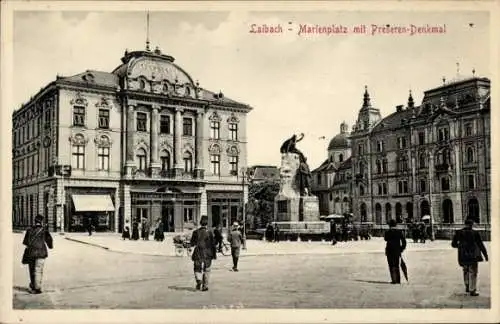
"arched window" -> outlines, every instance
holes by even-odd
[[[366,204],[364,203],[363,202],[360,206],[360,210],[361,222],[367,222],[367,215]]]
[[[478,201],[476,198],[472,198],[468,201],[467,205],[468,213],[467,218],[469,218],[473,220],[474,222],[479,224],[480,222],[480,210]]]
[[[468,147],[466,153],[467,151],[467,162],[470,163],[474,162],[474,149],[472,147]]]
[[[413,219],[413,204],[410,202],[409,201],[406,205],[407,219],[407,221],[410,220],[412,221]]]
[[[428,201],[427,200],[423,200],[420,205],[420,217],[422,217],[428,215],[430,216],[431,211],[430,210],[430,206]]]
[[[401,203],[397,202],[395,207],[396,215],[396,222],[398,223],[402,223],[402,207]]]
[[[168,151],[164,150],[162,150],[160,154],[161,168],[162,171],[167,171],[171,169],[170,157],[170,153]]]
[[[189,87],[186,87],[185,90],[185,95],[188,96],[191,94],[191,91]]]
[[[375,206],[375,221],[378,225],[382,224],[382,208],[380,204],[378,202]]]
[[[339,154],[339,162],[343,162],[343,154]]]
[[[141,79],[139,82],[139,88],[142,90],[144,90],[146,86],[146,82],[145,81]]]
[[[183,156],[184,164],[184,171],[187,172],[192,172],[192,154],[188,151],[186,151]]]
[[[392,220],[392,210],[391,205],[390,203],[386,203],[385,208],[385,212],[386,222],[388,222],[391,218]]]
[[[383,173],[386,173],[388,169],[388,164],[387,159],[383,159],[382,170],[383,168]]]
[[[443,223],[447,223],[450,224],[454,222],[453,211],[453,205],[450,199],[445,199],[443,202]]]
[[[441,178],[441,187],[442,191],[449,191],[450,189],[450,180],[448,176],[444,176],[446,177]]]
[[[163,92],[168,92],[169,91],[169,87],[167,83],[164,83],[163,86]]]
[[[141,148],[137,150],[136,157],[137,166],[138,170],[145,171],[147,163],[146,156],[146,151],[143,149]]]
[[[358,166],[359,170],[359,174],[363,174],[364,168],[364,166],[363,161],[359,161]]]
[[[376,166],[377,174],[380,174],[382,171],[382,167],[381,162],[380,160],[376,160]]]

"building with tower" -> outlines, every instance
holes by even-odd
[[[81,231],[90,220],[101,230],[119,231],[135,222],[145,222],[153,227],[161,220],[164,231],[171,232],[195,227],[201,215],[208,215],[211,227],[220,224],[225,227],[242,218],[242,205],[247,196],[247,186],[242,184],[240,170],[247,162],[246,118],[251,109],[249,105],[228,98],[221,92],[212,92],[203,88],[188,73],[175,63],[173,57],[158,50],[150,51],[148,45],[145,51],[125,52],[120,65],[110,73],[90,70],[68,77],[57,77],[12,114],[13,144],[13,227],[24,228],[32,224],[36,214],[43,214],[52,231]]]
[[[466,218],[471,217],[488,233],[490,226],[491,209],[490,204],[490,169],[491,165],[490,136],[490,79],[474,76],[465,78],[460,76],[449,81],[444,80],[442,85],[426,91],[420,105],[415,105],[411,92],[405,105],[398,105],[393,113],[382,119],[379,111],[371,105],[370,96],[366,87],[362,107],[359,112],[357,121],[350,136],[352,145],[353,203],[354,214],[358,221],[371,221],[381,228],[390,219],[394,219],[400,223],[408,221],[419,221],[424,215],[431,215],[436,236],[449,236],[453,230],[461,226]]]

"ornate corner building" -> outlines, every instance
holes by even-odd
[[[220,224],[227,228],[231,222],[242,219],[242,205],[247,197],[247,185],[241,182],[240,167],[247,165],[246,117],[252,108],[248,105],[229,99],[220,92],[216,93],[202,88],[184,70],[174,63],[174,58],[157,50],[126,52],[120,65],[112,72],[87,71],[70,77],[58,77],[42,89],[12,115],[13,133],[13,227],[24,228],[32,224],[36,214],[42,214],[53,231],[83,231],[85,221],[91,219],[100,230],[120,231],[125,227],[145,219],[152,225],[162,219],[164,231],[173,232],[195,227],[201,215],[208,215],[211,226]]]
[[[395,112],[382,119],[379,109],[372,107],[369,92],[365,89],[364,102],[350,137],[352,142],[353,206],[354,214],[358,221],[373,222],[380,226],[392,218],[399,222],[418,221],[425,215],[432,216],[438,236],[447,236],[453,230],[462,225],[464,220],[469,217],[489,232],[491,215],[490,194],[491,143],[490,138],[490,79],[473,76],[469,78],[458,78],[447,82],[443,78],[443,85],[425,92],[420,106],[415,106],[411,91],[406,105],[397,106]]]

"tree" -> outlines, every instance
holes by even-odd
[[[249,218],[248,222],[251,226],[252,229],[261,228],[265,227],[268,222],[272,221],[274,213],[274,197],[278,194],[280,186],[278,182],[270,181],[264,181],[266,182],[253,183],[249,185],[249,196],[247,206],[247,217]]]

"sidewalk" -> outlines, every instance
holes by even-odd
[[[384,253],[385,243],[382,238],[375,237],[367,241],[360,241],[340,242],[333,246],[328,242],[283,242],[275,243],[258,240],[247,240],[247,250],[241,250],[241,256],[272,255],[327,254],[334,254],[375,253]],[[120,234],[112,233],[94,233],[91,237],[84,233],[67,233],[63,236],[68,240],[101,248],[115,252],[160,256],[175,257],[175,248],[173,242],[173,235],[167,235],[164,242],[157,242],[153,240],[146,241],[140,240],[135,241],[129,240],[122,240]],[[433,241],[435,242],[428,241],[426,244],[414,243],[410,240],[407,245],[407,251],[417,251],[446,250],[451,249],[450,242],[445,240]]]

